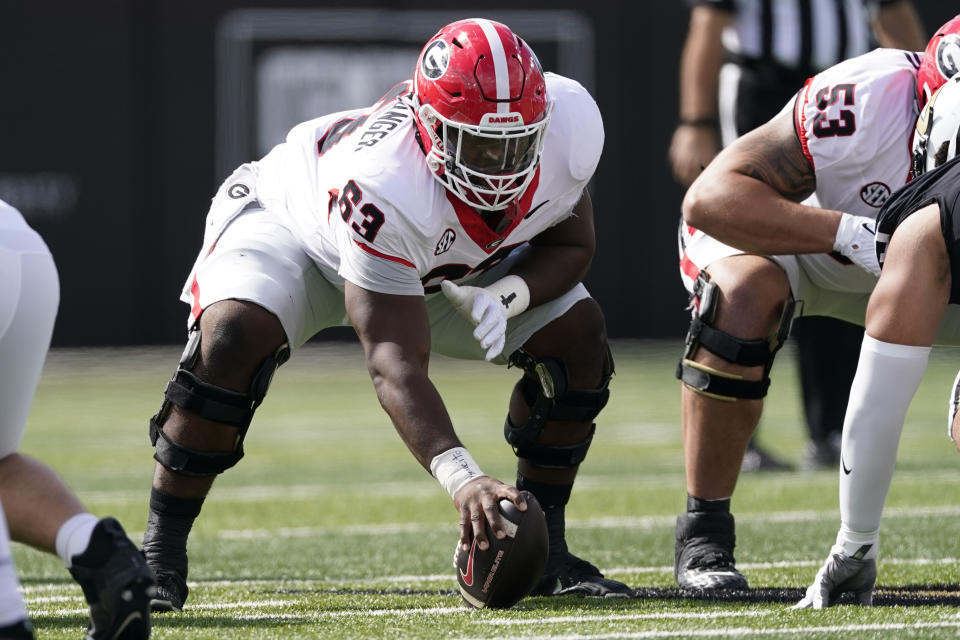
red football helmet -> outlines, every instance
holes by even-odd
[[[446,26],[427,42],[419,57],[414,74],[415,119],[427,156],[427,163],[436,178],[456,196],[477,209],[501,210],[521,196],[533,178],[539,163],[552,106],[547,96],[543,71],[532,49],[504,24],[484,19],[467,19]]]
[[[929,41],[924,52],[923,58],[917,74],[917,96],[919,108],[922,110],[930,96],[951,77],[960,70],[960,15],[957,15],[942,26]]]

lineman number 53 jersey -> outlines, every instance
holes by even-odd
[[[916,74],[921,54],[893,49],[878,49],[838,64],[811,78],[797,95],[794,104],[794,124],[805,154],[816,174],[816,195],[808,204],[874,218],[891,194],[907,182],[909,174],[911,137],[917,113],[915,96]],[[837,254],[813,254],[798,257],[812,280],[823,286],[838,291],[870,292],[877,279]]]
[[[493,266],[532,237],[567,218],[597,166],[603,143],[602,121],[597,106],[585,89],[574,81],[555,74],[546,74],[547,95],[555,104],[537,174],[506,220],[492,230],[476,211],[445,189],[431,174],[416,135],[408,83],[402,83],[371,108],[337,113],[305,122],[292,129],[287,138],[257,164],[256,197],[264,207],[278,213],[328,279],[340,287],[345,279],[371,291],[391,294],[420,295],[436,293],[443,278],[465,282]]]
[[[892,49],[877,49],[866,54],[844,61],[810,78],[777,118],[792,110],[794,129],[807,161],[815,173],[816,189],[802,204],[874,218],[891,194],[906,183],[909,174],[911,137],[917,112],[915,90],[920,54]],[[814,290],[862,294],[872,292],[877,278],[836,252],[780,256],[779,260],[790,276],[794,297],[815,296]],[[680,226],[681,277],[690,292],[698,272],[717,260],[743,252],[685,224]],[[803,313],[819,312],[814,300],[804,300]],[[813,290],[806,290],[802,283],[808,281],[814,286]],[[795,264],[806,277],[801,282]],[[806,174],[806,166],[796,170]]]

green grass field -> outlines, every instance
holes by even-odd
[[[183,613],[154,616],[154,638],[226,639],[249,638],[677,638],[757,636],[803,638],[957,638],[960,631],[960,459],[945,434],[946,396],[957,368],[956,350],[937,351],[908,417],[882,530],[878,607],[842,606],[819,612],[789,610],[825,556],[839,523],[836,471],[743,475],[732,505],[738,520],[737,562],[755,590],[739,602],[681,599],[672,587],[673,523],[685,500],[679,420],[679,385],[672,375],[680,343],[618,342],[613,345],[618,367],[611,396],[567,511],[570,549],[598,565],[609,575],[642,590],[643,597],[626,602],[572,598],[528,598],[508,612],[465,610],[456,591],[451,556],[457,537],[457,515],[444,491],[410,456],[377,403],[357,345],[320,343],[304,349],[280,370],[247,438],[247,458],[218,480],[190,539],[190,598]],[[117,516],[137,540],[145,525],[152,466],[146,420],[156,410],[180,349],[54,351],[49,358],[22,449],[56,467],[94,513]],[[435,358],[431,369],[460,435],[485,472],[511,482],[516,460],[502,438],[503,415],[517,373],[488,365]],[[40,639],[80,638],[86,623],[86,608],[79,590],[58,559],[18,545],[14,548],[26,600]],[[762,444],[797,463],[804,443],[793,357],[789,346],[779,356],[760,434]]]

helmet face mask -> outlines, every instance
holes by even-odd
[[[960,140],[960,76],[955,76],[937,89],[929,98],[918,118],[913,136],[911,172],[912,177],[916,177],[939,166],[956,157]]]
[[[461,165],[469,170],[494,175],[506,175],[523,171],[531,166],[536,158],[536,146],[540,137],[539,130],[532,133],[522,131],[505,131],[502,135],[479,133],[472,133],[464,128],[459,128],[459,135],[451,145],[451,136],[447,138],[448,150],[452,145],[457,165]]]
[[[414,76],[416,122],[427,157],[427,164],[437,180],[454,195],[477,210],[503,210],[522,195],[536,174],[553,105],[547,98],[543,73],[533,51],[504,25],[484,19],[458,21],[443,28],[423,49]]]

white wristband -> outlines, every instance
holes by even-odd
[[[863,217],[841,212],[841,219],[835,237],[833,249],[846,255],[845,251],[854,243],[857,237],[859,228],[862,222],[867,219]],[[857,245],[854,249],[860,249]]]
[[[528,308],[530,300],[530,293],[527,283],[518,275],[508,275],[483,288],[489,293],[501,304],[506,318],[511,318],[520,314]]]
[[[451,497],[466,483],[484,475],[467,450],[462,447],[455,447],[436,456],[431,460],[430,469],[431,473],[448,492]]]

